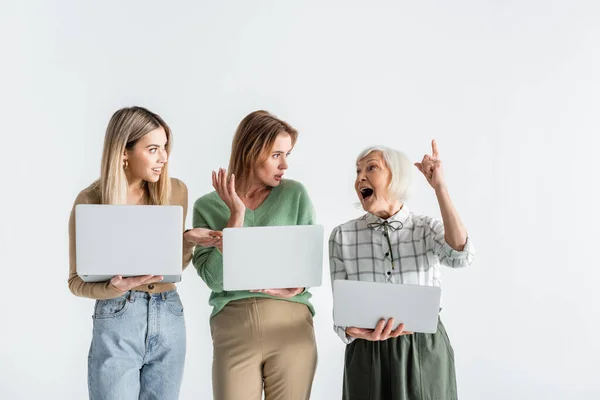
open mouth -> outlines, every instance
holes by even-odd
[[[369,188],[363,188],[359,190],[361,191],[360,192],[363,200],[366,200],[372,196],[374,192],[373,189]]]
[[[152,168],[152,171],[158,174],[160,174],[162,170],[162,168]]]

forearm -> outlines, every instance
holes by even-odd
[[[100,300],[115,298],[121,296],[123,293],[110,283],[110,281],[104,282],[94,282],[96,283],[84,282],[76,273],[70,275],[68,282],[68,286],[71,292],[76,296]]]
[[[443,187],[435,190],[442,217],[444,228],[445,242],[456,251],[461,251],[463,250],[467,240],[467,231],[460,218],[450,198],[448,191],[446,187]]]
[[[223,292],[223,277],[222,256],[221,252],[214,248],[205,248],[197,247],[196,254],[194,255],[193,262],[198,274],[211,290],[215,292]]]
[[[183,242],[182,257],[183,255],[182,264],[182,269],[185,270],[189,264],[192,259],[194,247],[195,247],[195,244],[186,240],[184,236]]]

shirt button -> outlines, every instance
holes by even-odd
[[[154,285],[153,284],[149,284],[148,287],[148,289],[152,290],[153,288],[154,290]]]
[[[384,256],[388,257],[389,256],[389,252],[388,252],[384,254],[386,255]]]
[[[388,270],[387,275],[391,275],[391,272],[389,271]]]

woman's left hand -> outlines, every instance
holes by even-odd
[[[446,187],[441,159],[440,161],[436,141],[432,139],[432,155],[426,154],[420,163],[416,163],[414,164],[425,177],[430,185],[436,190],[442,189]]]
[[[290,298],[295,296],[301,293],[304,289],[305,288],[287,288],[283,289],[269,289],[251,290],[251,292],[263,293],[278,297],[285,298]]]
[[[208,229],[204,228],[195,228],[189,230],[184,233],[184,239],[189,242],[198,245],[205,247],[216,247],[222,249],[222,232]]]

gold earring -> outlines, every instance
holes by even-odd
[[[124,159],[126,160],[123,160],[123,168],[125,171],[128,167],[128,160]]]

